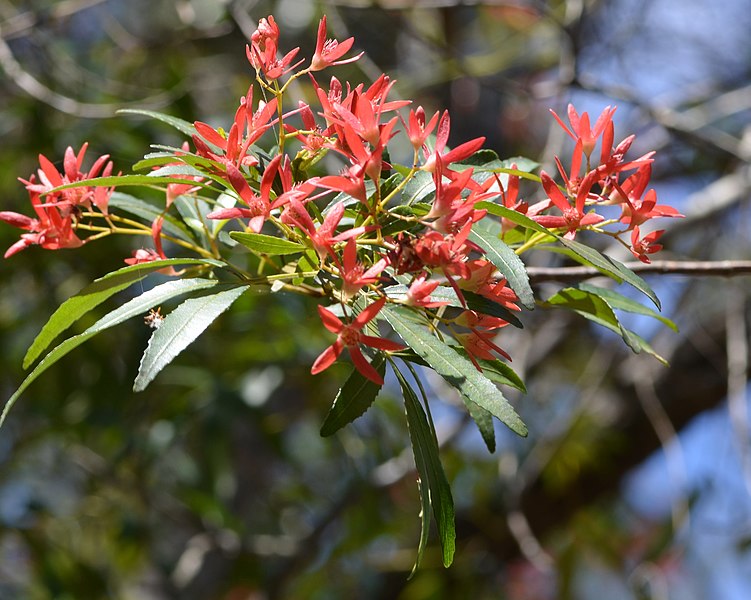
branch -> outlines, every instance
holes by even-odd
[[[624,265],[635,273],[650,274],[656,273],[661,274],[704,276],[722,276],[727,277],[751,274],[751,260],[695,261],[685,261],[665,260],[663,261],[654,261],[648,264],[637,262],[629,262]],[[580,266],[573,267],[528,267],[527,272],[532,283],[537,283],[547,281],[557,281],[562,282],[582,280],[604,275],[596,267]]]

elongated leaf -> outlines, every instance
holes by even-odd
[[[498,388],[481,373],[477,371],[472,363],[436,337],[422,323],[416,322],[412,312],[406,308],[387,305],[381,312],[383,316],[401,338],[439,374],[451,385],[459,391],[465,403],[473,403],[485,409],[519,435],[527,436],[527,428]]]
[[[223,266],[221,262],[205,259],[166,259],[125,267],[101,277],[64,302],[53,314],[32,343],[24,358],[23,363],[24,368],[28,368],[50,344],[54,339],[82,316],[118,292],[143,279],[151,273],[163,268],[190,265],[205,265],[215,267]]]
[[[495,429],[491,413],[477,404],[465,401],[465,405],[471,418],[475,423],[490,453],[494,453],[496,448]]]
[[[549,298],[543,305],[547,307],[563,307],[573,311],[590,320],[619,333],[619,329],[620,325],[616,316],[609,304],[602,297],[584,290],[569,287],[561,290]]]
[[[646,352],[665,364],[667,364],[666,360],[661,356],[644,340],[638,335],[622,326],[609,303],[599,295],[579,288],[564,288],[547,300],[543,305],[551,307],[555,306],[567,308],[596,323],[620,335],[628,346],[636,353]]]
[[[421,514],[422,520],[421,536],[417,559],[412,574],[418,568],[427,541],[428,527],[426,521],[429,521],[431,507],[434,513],[442,549],[443,564],[446,568],[452,564],[455,551],[455,517],[453,501],[449,484],[440,461],[437,438],[415,393],[400,372],[395,370],[403,393],[408,426],[416,467],[419,474],[422,510]],[[426,499],[425,494],[426,486],[429,493]]]
[[[472,228],[469,239],[477,244],[486,251],[486,256],[499,270],[507,280],[510,287],[514,290],[523,306],[531,310],[535,305],[534,297],[524,263],[520,259],[512,249],[500,240],[501,230],[501,225],[494,221],[482,220],[475,223]]]
[[[505,218],[512,222],[534,231],[548,235],[552,238],[557,238],[558,236],[546,228],[525,215],[516,211],[489,201],[481,201],[476,204],[474,208],[486,210],[491,214]]]
[[[141,115],[153,118],[163,122],[169,125],[190,137],[196,133],[195,127],[190,123],[177,117],[154,111],[142,109],[121,109],[116,112],[123,114],[134,114]]]
[[[428,173],[424,171],[417,171],[406,185],[402,192],[402,203],[410,205],[425,199],[435,192],[435,185],[433,181],[433,177]]]
[[[578,288],[600,296],[613,308],[627,312],[651,317],[660,321],[668,327],[677,332],[678,328],[674,322],[661,314],[615,291],[610,289],[592,285],[588,283],[583,282],[578,284]]]
[[[328,437],[363,414],[372,404],[381,388],[381,386],[366,378],[355,369],[340,389],[328,414],[325,419],[320,431],[321,436]],[[385,359],[382,353],[378,353],[371,363],[378,373],[383,377],[385,373]]]
[[[467,307],[480,313],[492,316],[500,317],[516,327],[523,328],[523,324],[515,314],[489,299],[471,292],[463,291],[463,294],[467,303]],[[431,301],[436,301],[446,302],[448,306],[464,307],[453,289],[445,286],[439,286],[430,294]],[[387,287],[384,290],[385,294],[390,298],[397,300],[406,300],[409,286],[402,284]]]
[[[234,232],[230,232],[230,237],[239,242],[251,250],[259,253],[271,255],[284,255],[304,252],[306,247],[301,244],[288,240],[274,236],[249,232]]]
[[[147,311],[176,296],[208,288],[218,284],[215,280],[193,278],[170,281],[157,286],[132,299],[100,319],[82,333],[67,339],[57,346],[36,366],[6,403],[0,419],[0,428],[9,411],[20,396],[33,381],[72,350],[97,334],[135,316],[142,315]]]
[[[172,176],[179,175],[189,177],[199,176],[200,177],[206,177],[205,173],[188,164],[167,164],[150,172],[148,176],[153,177]]]
[[[164,367],[168,365],[176,356],[199,336],[219,315],[229,308],[234,301],[249,288],[245,285],[238,285],[211,295],[187,300],[165,317],[160,327],[155,329],[142,359],[134,385],[134,392],[142,391]]]
[[[106,187],[115,186],[119,187],[128,186],[153,186],[159,184],[188,184],[192,186],[204,186],[208,184],[197,182],[192,179],[168,176],[162,176],[158,177],[147,175],[133,175],[122,175],[102,177],[82,180],[59,186],[50,191],[50,193],[70,188],[83,187]]]
[[[153,205],[131,195],[115,191],[111,196],[109,202],[109,206],[119,209],[141,218],[149,222],[153,221],[163,213],[162,208]],[[163,231],[171,235],[190,241],[193,239],[188,230],[180,221],[168,213],[163,215],[164,219],[163,224]]]
[[[564,238],[559,238],[559,240],[564,246],[572,251],[574,255],[584,260],[584,264],[588,264],[596,268],[606,274],[620,283],[624,281],[643,293],[653,302],[659,310],[661,307],[659,300],[649,285],[640,277],[617,260],[602,254],[598,251],[575,240],[568,240]]]

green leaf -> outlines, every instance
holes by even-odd
[[[435,192],[435,185],[431,174],[420,170],[415,173],[402,190],[402,203],[410,205],[416,202],[422,201]]]
[[[326,437],[331,435],[363,414],[374,401],[381,387],[361,374],[354,369],[350,376],[339,391],[329,412],[325,419],[320,431],[321,436]],[[385,372],[385,359],[382,353],[377,353],[371,364],[383,378]]]
[[[549,307],[562,307],[571,310],[584,317],[619,333],[620,325],[616,316],[609,304],[602,298],[596,294],[591,293],[580,289],[568,287],[561,290],[544,302],[542,306]]]
[[[622,326],[609,303],[601,295],[577,288],[563,288],[541,305],[548,307],[562,307],[567,308],[588,319],[612,331],[621,336],[626,344],[636,353],[645,352],[653,356],[666,365],[666,360],[661,356],[640,336]]]
[[[195,127],[190,123],[177,117],[154,111],[142,109],[121,109],[117,111],[120,114],[137,114],[153,118],[163,122],[169,125],[183,133],[189,137],[196,133]]]
[[[494,453],[496,448],[495,431],[492,415],[489,411],[474,403],[465,401],[465,405],[471,418],[475,423],[487,447],[489,452]]]
[[[67,339],[57,346],[36,366],[6,403],[0,419],[0,428],[8,413],[16,401],[32,382],[69,352],[95,335],[124,321],[135,316],[141,315],[145,312],[176,296],[211,287],[218,284],[215,280],[193,278],[170,281],[156,286],[137,297],[132,299],[100,319],[82,333]]]
[[[559,241],[567,248],[573,252],[574,256],[584,260],[583,264],[593,266],[602,272],[608,275],[620,283],[624,281],[643,293],[660,309],[661,307],[659,300],[651,288],[644,280],[618,261],[608,256],[602,254],[598,251],[575,240],[569,240],[559,237]]]
[[[188,184],[192,186],[200,186],[204,187],[208,185],[207,183],[197,182],[192,179],[185,179],[177,177],[165,176],[156,177],[149,175],[122,175],[102,177],[82,180],[59,186],[48,192],[53,193],[65,189],[81,187],[106,187],[115,186],[119,187],[128,186],[154,186],[158,184]]]
[[[230,232],[230,237],[239,242],[251,250],[262,254],[275,255],[284,255],[304,252],[306,247],[299,243],[274,236],[264,234],[248,232],[236,232]]]
[[[412,574],[416,571],[422,558],[427,540],[430,512],[433,511],[441,543],[443,564],[446,568],[452,564],[455,551],[455,516],[453,500],[450,487],[440,460],[437,438],[414,391],[399,371],[395,369],[404,397],[407,422],[416,466],[420,480],[422,529],[417,558]]]
[[[526,394],[526,387],[523,381],[515,371],[508,365],[501,360],[497,359],[493,360],[477,359],[477,360],[485,375],[489,379],[494,382],[512,387]],[[462,347],[461,351],[466,352]]]
[[[511,248],[500,240],[501,226],[497,221],[482,220],[475,223],[468,238],[486,251],[486,256],[499,270],[507,280],[509,285],[517,295],[522,305],[531,310],[535,305],[534,297],[524,263]]]
[[[463,291],[468,308],[487,315],[499,317],[507,321],[514,326],[519,328],[523,328],[522,322],[510,311],[489,299],[471,292]],[[448,306],[464,308],[454,289],[444,286],[439,286],[430,294],[431,301],[436,301],[446,302]],[[409,286],[401,284],[389,286],[383,290],[388,297],[393,299],[402,301],[406,300]]]
[[[23,367],[28,368],[33,361],[37,359],[56,337],[81,317],[116,293],[143,279],[151,273],[163,268],[184,265],[203,265],[215,267],[223,266],[221,262],[205,259],[166,259],[125,267],[101,277],[64,302],[53,314],[32,343],[23,360]]]
[[[553,239],[557,238],[558,236],[543,226],[525,215],[514,210],[489,201],[480,201],[474,207],[478,209],[486,210],[491,214],[505,218],[512,222],[534,231],[548,235]]]
[[[588,283],[583,282],[578,284],[578,288],[600,296],[614,309],[636,314],[652,317],[660,321],[675,332],[678,332],[678,328],[674,322],[661,314],[615,291],[610,289],[592,285]]]
[[[416,321],[413,312],[403,307],[386,305],[381,312],[383,316],[401,338],[439,374],[451,385],[459,391],[465,403],[473,403],[488,411],[520,436],[527,436],[527,428],[498,388],[486,377],[475,369],[473,364],[431,333],[424,324]]]
[[[516,314],[490,299],[475,293],[466,290],[462,292],[467,303],[468,308],[477,312],[491,316],[500,317],[515,327],[519,328],[523,328],[523,324]]]
[[[248,285],[238,285],[210,295],[187,300],[166,316],[159,327],[153,333],[141,361],[133,389],[137,392],[144,390],[157,374],[202,333],[221,314],[230,307],[233,302],[248,289]]]

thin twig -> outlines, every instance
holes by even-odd
[[[635,273],[648,274],[708,276],[720,276],[727,277],[751,274],[751,260],[695,261],[685,261],[666,260],[662,261],[653,261],[648,264],[637,262],[624,263],[626,267]],[[580,266],[572,267],[528,267],[527,272],[531,282],[536,283],[547,281],[555,281],[564,282],[582,280],[604,275],[596,267]]]

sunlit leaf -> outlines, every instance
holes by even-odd
[[[302,244],[278,237],[264,234],[249,232],[240,232],[232,231],[229,236],[251,250],[262,254],[275,255],[285,255],[304,252],[307,249]]]
[[[512,249],[500,240],[501,230],[500,223],[486,219],[479,221],[473,225],[469,239],[477,244],[486,251],[486,258],[493,263],[507,280],[510,287],[514,290],[523,306],[529,309],[533,309],[535,304],[534,297],[524,263],[520,259]]]
[[[584,264],[593,266],[602,272],[608,275],[620,283],[624,281],[643,293],[660,309],[661,307],[659,300],[652,289],[644,280],[618,261],[608,256],[604,255],[595,249],[574,240],[568,240],[564,238],[559,238],[559,241],[567,248],[573,252],[573,256],[582,259]]]
[[[238,285],[210,295],[186,300],[164,318],[160,326],[153,333],[142,359],[133,389],[137,392],[145,389],[158,373],[166,366],[184,349],[191,343],[221,314],[230,307],[233,302],[249,288],[245,285]]]
[[[569,309],[586,318],[620,335],[628,346],[636,353],[646,352],[666,364],[665,359],[661,356],[644,340],[638,335],[622,326],[609,303],[601,295],[577,288],[564,288],[549,298],[542,305],[548,307],[561,307]]]
[[[189,137],[196,133],[195,127],[190,123],[177,117],[154,111],[143,109],[121,109],[117,111],[120,114],[134,114],[141,115],[156,119],[165,123],[171,126]]]
[[[608,302],[611,307],[618,310],[622,310],[626,312],[652,317],[660,321],[668,327],[677,332],[678,328],[674,322],[661,314],[613,290],[597,286],[582,282],[577,285],[578,288],[598,295]]]
[[[217,281],[204,279],[193,278],[170,281],[159,285],[132,299],[100,319],[82,333],[67,339],[50,351],[25,379],[19,387],[6,403],[0,419],[0,427],[14,403],[33,381],[72,350],[97,334],[135,316],[141,316],[149,310],[176,296],[208,288],[217,285]],[[79,306],[71,306],[73,310]]]
[[[32,362],[38,358],[54,339],[82,316],[118,292],[143,279],[152,272],[168,267],[187,266],[201,266],[220,267],[224,265],[218,261],[203,259],[192,259],[186,258],[161,260],[124,267],[108,274],[96,280],[67,300],[55,311],[30,346],[24,358],[23,363],[24,368],[28,368]]]

